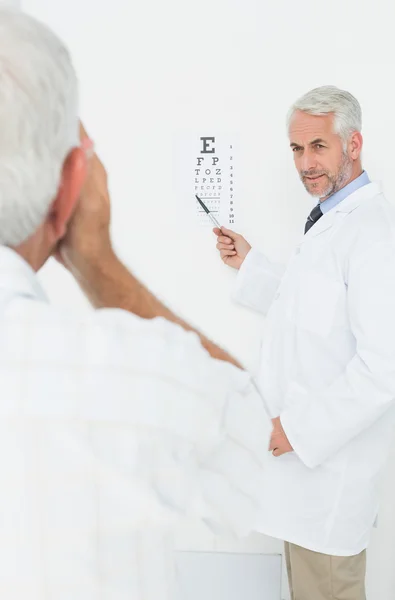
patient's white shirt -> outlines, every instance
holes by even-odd
[[[216,529],[243,535],[254,529],[262,486],[263,473],[271,426],[249,374],[227,363],[211,359],[196,335],[162,319],[144,320],[122,310],[106,309],[78,315],[50,305],[35,274],[19,255],[7,248],[0,247],[0,597],[12,600],[168,600],[174,583],[170,537],[177,529],[199,520]]]

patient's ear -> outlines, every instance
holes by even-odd
[[[62,169],[61,179],[56,198],[54,200],[47,218],[48,240],[54,247],[60,239],[65,235],[67,229],[67,225],[72,217],[74,210],[80,197],[87,173],[87,159],[86,154],[82,148],[74,148],[67,156]]]

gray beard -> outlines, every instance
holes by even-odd
[[[337,177],[325,172],[328,178],[328,185],[320,194],[309,191],[307,187],[305,186],[309,194],[314,198],[320,199],[321,198],[326,198],[332,195],[344,187],[344,186],[351,177],[352,171],[352,162],[346,154],[342,154],[342,159]]]

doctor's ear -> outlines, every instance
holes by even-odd
[[[361,153],[363,144],[363,140],[362,136],[360,132],[354,132],[351,136],[351,137],[349,141],[348,148],[350,156],[353,160],[357,160],[359,157]]]

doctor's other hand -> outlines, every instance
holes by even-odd
[[[232,268],[239,269],[244,261],[244,260],[251,249],[251,245],[246,241],[244,237],[237,233],[224,227],[220,228],[215,228],[212,230],[217,237],[217,248],[220,252],[220,256],[224,263]]]
[[[272,419],[273,428],[270,442],[269,451],[272,451],[273,456],[278,457],[290,452],[293,452],[293,449],[286,435],[281,423],[280,417],[276,417],[278,418]]]

